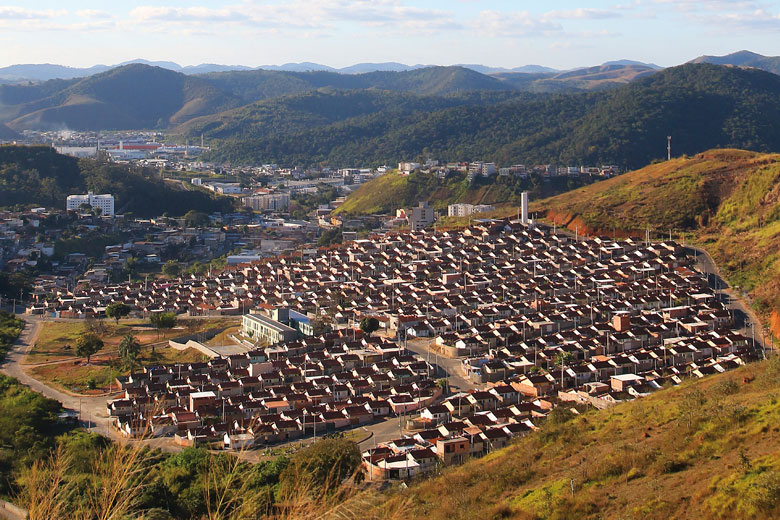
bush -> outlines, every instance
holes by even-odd
[[[731,379],[726,379],[719,382],[713,386],[712,390],[715,395],[724,397],[738,393],[739,389],[739,385],[735,381]]]
[[[780,471],[773,470],[760,474],[755,480],[753,486],[750,487],[749,498],[750,502],[757,508],[765,512],[774,514],[780,506]]]
[[[287,493],[293,493],[302,487],[309,487],[314,494],[329,493],[337,489],[343,480],[356,474],[361,463],[361,455],[356,443],[342,439],[323,439],[297,453],[289,466],[285,468],[280,477],[280,483],[283,490]]]
[[[689,464],[688,462],[680,459],[668,459],[663,462],[662,467],[662,471],[667,474],[679,472],[684,470],[688,468]]]

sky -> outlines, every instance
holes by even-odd
[[[745,49],[767,55],[780,55],[780,1],[617,0],[613,1],[523,0],[244,0],[152,1],[25,0],[6,5],[0,0],[0,66],[23,63],[53,63],[81,67],[140,59],[173,61],[185,66],[206,63],[255,66],[306,61],[341,67],[357,63],[394,61],[409,64],[479,64],[508,67],[536,64],[562,69],[601,64],[608,60],[631,59],[666,66],[680,64],[703,54],[720,55]]]

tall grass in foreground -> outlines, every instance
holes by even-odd
[[[388,502],[379,498],[377,493],[359,485],[362,478],[359,468],[345,475],[336,463],[321,475],[304,465],[293,465],[275,494],[271,487],[256,485],[251,478],[248,463],[237,456],[211,452],[202,476],[206,513],[192,520],[325,520],[374,520],[407,518],[408,501],[400,500]],[[18,503],[29,510],[29,520],[118,520],[143,519],[156,513],[144,510],[142,503],[144,489],[152,484],[150,476],[160,459],[141,442],[118,442],[94,454],[89,465],[91,473],[85,481],[72,478],[75,461],[61,447],[54,451],[49,458],[35,463],[19,479],[22,490]]]

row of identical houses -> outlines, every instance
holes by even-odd
[[[107,411],[118,431],[129,437],[173,436],[178,443],[185,445],[206,445],[237,449],[289,441],[311,435],[324,434],[368,424],[390,415],[417,411],[437,401],[443,390],[431,379],[432,369],[426,362],[390,341],[363,336],[356,332],[338,331],[286,343],[283,351],[277,346],[212,359],[207,362],[155,366],[119,379],[124,397],[107,402]]]

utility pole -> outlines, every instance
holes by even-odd
[[[667,160],[671,160],[671,136],[667,136]]]

